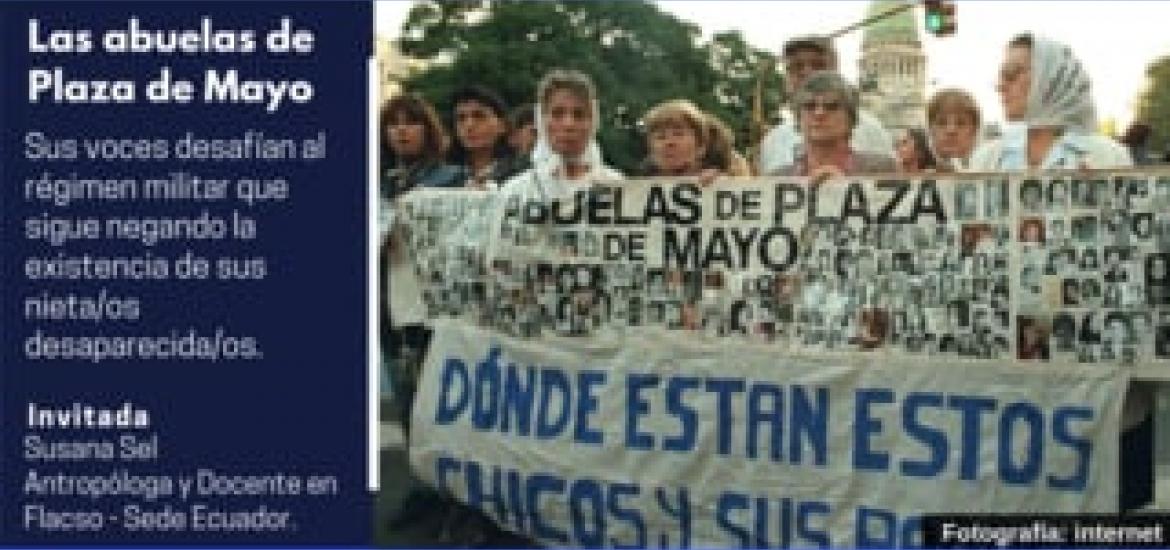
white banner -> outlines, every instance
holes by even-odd
[[[919,542],[918,516],[927,512],[1113,512],[1117,504],[1117,440],[1125,367],[1060,363],[1009,364],[939,356],[924,358],[887,356],[879,363],[868,353],[779,353],[767,342],[736,342],[671,330],[608,333],[591,338],[516,339],[457,320],[439,320],[415,403],[410,454],[413,468],[429,482],[484,511],[504,527],[556,546],[671,547],[777,546],[790,547],[913,546]]]

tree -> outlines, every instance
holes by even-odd
[[[748,133],[757,68],[775,62],[774,55],[749,47],[738,33],[723,33],[702,45],[699,27],[661,11],[656,5],[641,1],[585,2],[474,1],[456,2],[431,2],[416,4],[404,25],[400,45],[404,54],[432,61],[428,68],[406,80],[404,87],[427,96],[448,117],[451,111],[448,99],[462,85],[477,83],[496,89],[511,105],[534,101],[536,83],[551,68],[581,69],[593,78],[601,94],[601,123],[599,137],[608,161],[625,171],[635,168],[644,156],[644,139],[638,128],[638,119],[653,105],[666,99],[687,98],[725,120],[743,137]],[[765,112],[776,113],[783,87],[778,74],[769,69],[763,89]]]
[[[1137,119],[1145,122],[1151,126],[1152,133],[1149,144],[1149,151],[1153,154],[1158,154],[1170,149],[1170,55],[1158,58],[1149,65],[1146,72],[1148,86],[1139,99],[1137,113]]]

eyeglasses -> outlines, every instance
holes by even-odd
[[[819,109],[829,113],[838,111],[843,108],[842,102],[838,101],[819,102],[811,99],[800,104],[800,107],[803,111],[811,113],[815,112]]]

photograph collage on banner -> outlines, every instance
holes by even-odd
[[[1170,360],[1170,177],[1164,174],[1089,172],[1018,177],[988,175],[938,181],[829,183],[807,196],[799,209],[785,205],[795,184],[759,179],[736,189],[755,189],[762,206],[756,216],[723,216],[729,192],[706,190],[672,206],[702,217],[684,222],[667,200],[659,216],[645,215],[654,196],[671,198],[672,184],[632,181],[594,188],[572,200],[523,203],[473,192],[417,193],[403,201],[397,218],[409,231],[414,266],[428,316],[461,316],[515,337],[597,336],[647,328],[688,331],[700,338],[742,338],[813,351],[877,352],[1006,360],[1129,364]],[[630,219],[606,219],[596,203]]]

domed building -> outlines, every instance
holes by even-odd
[[[917,10],[912,8],[868,25],[863,31],[862,52],[859,62],[859,82],[862,105],[877,117],[887,129],[925,126],[925,111],[926,59],[919,36]],[[866,19],[906,4],[898,0],[875,0],[868,7]]]

